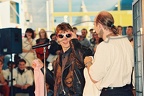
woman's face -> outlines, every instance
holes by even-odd
[[[70,48],[70,44],[69,41],[71,40],[72,34],[70,30],[63,32],[59,32],[57,35],[57,39],[58,43],[62,46],[63,49],[67,49]]]
[[[40,31],[40,36],[41,38],[45,38],[45,34],[47,34],[43,31]]]
[[[98,34],[95,33],[93,34],[95,39],[97,40],[95,41],[99,40]]]
[[[26,32],[26,37],[29,39],[33,38],[32,37],[32,33],[30,32]]]

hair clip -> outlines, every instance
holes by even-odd
[[[115,25],[113,24],[110,26],[113,27]]]

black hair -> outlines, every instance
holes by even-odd
[[[133,30],[133,26],[129,26],[126,28],[132,28]]]
[[[12,65],[17,65],[12,61],[8,61],[7,64],[7,66]]]
[[[77,27],[73,27],[73,29],[77,30]]]
[[[25,32],[25,36],[23,37],[27,37],[26,34],[27,32],[32,33],[32,39],[34,39],[35,38],[34,31],[32,28],[27,28]]]
[[[18,65],[21,61],[22,62],[26,63],[27,62],[23,59],[19,59],[18,61]]]
[[[56,35],[55,33],[54,33],[50,35],[51,40],[52,38],[52,37]]]
[[[93,31],[94,29],[91,28],[89,31]]]

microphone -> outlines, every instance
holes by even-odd
[[[40,48],[41,47],[45,47],[51,45],[50,43],[43,43],[45,44],[40,44],[32,46],[32,49]]]

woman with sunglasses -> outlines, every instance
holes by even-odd
[[[60,23],[56,28],[56,30],[57,42],[61,45],[62,49],[56,60],[53,64],[54,70],[55,81],[54,90],[54,96],[82,96],[84,86],[85,82],[84,75],[83,76],[84,63],[83,61],[85,56],[92,56],[92,51],[88,48],[81,45],[77,39],[77,37],[75,33],[73,31],[72,27],[67,23]]]

